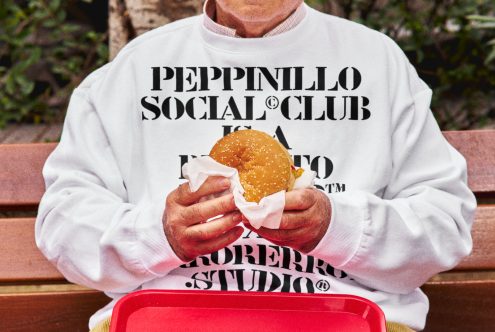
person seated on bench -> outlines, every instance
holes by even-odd
[[[115,59],[92,73],[73,91],[59,144],[47,160],[43,170],[47,190],[41,201],[36,222],[36,241],[43,254],[72,282],[103,291],[114,300],[91,317],[89,328],[105,329],[116,301],[127,293],[142,289],[165,289],[337,293],[354,294],[376,302],[385,313],[389,329],[423,330],[429,302],[419,287],[432,276],[455,266],[473,248],[470,232],[477,200],[467,186],[466,159],[445,140],[429,108],[432,91],[420,78],[398,45],[385,35],[353,22],[320,12],[299,0],[282,1],[206,0],[202,14],[179,20],[139,36],[120,51]],[[297,165],[317,171],[316,188],[287,192],[281,230],[260,229],[254,232],[244,226],[230,194],[201,202],[206,195],[224,191],[230,183],[213,176],[194,194],[189,191],[180,167],[196,156],[205,155],[219,138],[237,129],[254,128],[272,134],[289,150]],[[221,218],[207,223],[203,222],[219,214]]]

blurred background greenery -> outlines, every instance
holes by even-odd
[[[33,123],[62,121],[71,91],[79,82],[93,70],[106,62],[108,57],[106,22],[108,16],[107,9],[108,1],[56,0],[0,0],[0,129],[10,122],[26,122]]]
[[[309,5],[321,11],[344,17],[381,31],[397,41],[417,69],[420,76],[434,91],[432,110],[442,130],[479,128],[495,123],[495,0],[435,0],[431,1],[409,0],[305,0]],[[108,34],[107,29],[108,1],[88,0],[0,0],[0,129],[9,123],[49,123],[63,120],[71,90],[93,70],[108,61]]]

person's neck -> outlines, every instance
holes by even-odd
[[[265,34],[274,28],[292,14],[298,7],[302,1],[293,5],[293,8],[283,8],[278,15],[271,17],[267,16],[266,20],[262,18],[258,21],[244,21],[240,19],[231,12],[224,11],[222,7],[215,3],[216,8],[214,20],[219,24],[235,29],[237,34],[241,37],[250,38],[262,37]]]

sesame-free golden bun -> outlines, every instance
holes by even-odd
[[[291,190],[295,182],[293,161],[285,147],[276,140],[267,134],[261,131],[248,129],[236,131],[220,139],[213,147],[209,154],[211,158],[224,165],[237,169],[239,174],[241,184],[245,190],[244,197],[248,201],[257,203],[264,197],[283,190]]]

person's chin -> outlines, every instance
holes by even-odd
[[[268,17],[267,14],[266,10],[261,6],[248,6],[240,10],[235,15],[236,18],[244,22],[248,22],[255,23],[257,22],[262,23],[270,21],[273,17]]]
[[[266,1],[258,0],[244,0],[244,5],[251,5],[261,7],[266,3]]]

